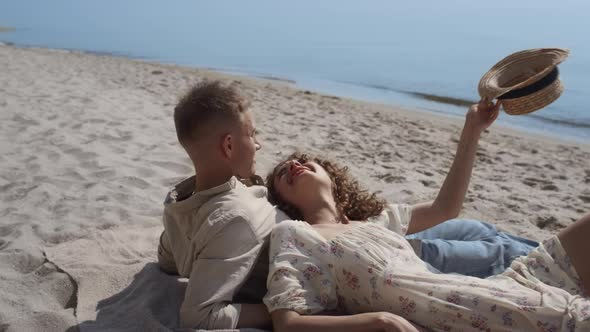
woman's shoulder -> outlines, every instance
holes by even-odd
[[[285,220],[276,225],[273,229],[270,235],[270,240],[271,252],[276,250],[297,251],[301,252],[311,244],[316,242],[316,238],[314,236],[312,227],[304,221],[294,220]]]
[[[387,203],[385,207],[381,214],[371,218],[367,220],[387,228],[400,234],[404,234],[410,221],[411,217],[412,209],[411,205],[405,204],[399,204]]]
[[[369,218],[370,221],[374,221],[387,220],[394,216],[407,215],[405,214],[411,213],[411,205],[398,203],[387,203],[379,215]]]
[[[298,220],[285,220],[280,222],[273,227],[272,234],[290,234],[297,233],[297,230],[301,229],[307,226],[308,225],[306,222]]]
[[[412,210],[412,205],[401,203],[388,203],[385,208],[385,210],[387,213],[402,217],[407,217],[408,214],[411,214]]]

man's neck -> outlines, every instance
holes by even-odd
[[[231,172],[224,172],[214,171],[210,170],[196,169],[195,182],[195,192],[198,192],[213,188],[223,184],[229,181],[232,176]]]

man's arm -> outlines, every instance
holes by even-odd
[[[164,230],[160,237],[158,249],[158,264],[160,268],[166,273],[171,274],[178,275],[178,270],[173,256],[171,251],[169,239],[165,230]]]
[[[242,304],[232,303],[233,298],[248,276],[263,245],[262,240],[257,238],[247,220],[241,217],[235,217],[221,230],[208,241],[205,247],[199,254],[193,265],[180,315],[181,326],[191,328],[214,329],[231,329],[239,327],[265,328],[270,326],[270,317],[262,304]]]
[[[489,105],[483,102],[476,105],[472,105],[466,116],[466,121],[459,142],[457,151],[451,167],[437,196],[433,202],[414,205],[412,209],[412,217],[408,229],[407,234],[412,234],[432,227],[446,220],[454,218],[459,214],[463,204],[470,180],[479,140],[482,132],[494,122],[499,113],[500,103],[493,104]]]

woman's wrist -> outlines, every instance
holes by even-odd
[[[373,313],[369,313],[372,315],[372,322],[370,325],[370,331],[382,331],[384,330],[391,331],[392,327],[398,327],[397,317],[398,316],[388,312],[377,312]]]
[[[466,122],[463,128],[462,135],[463,137],[471,139],[471,140],[480,138],[482,133],[485,129],[476,125],[474,125],[466,121]]]
[[[378,312],[373,312],[375,313],[370,313],[371,316],[370,321],[370,329],[372,330],[379,331],[383,330],[386,326],[386,319],[382,313]]]

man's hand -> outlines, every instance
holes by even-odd
[[[483,100],[478,103],[480,104],[475,104],[470,107],[468,112],[466,116],[466,122],[465,126],[476,131],[480,133],[486,129],[495,121],[499,114],[499,111],[501,104],[500,100],[495,103],[493,103]]]

